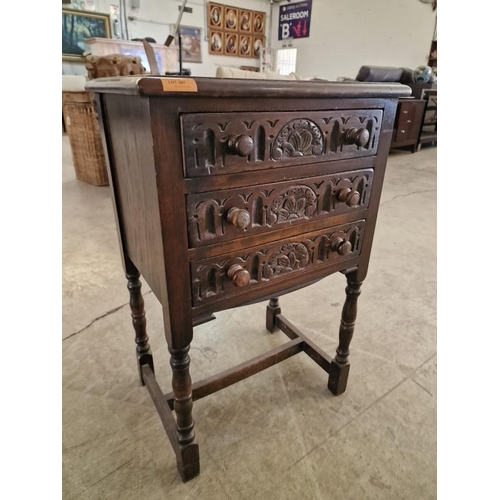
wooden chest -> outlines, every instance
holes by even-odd
[[[109,160],[109,174],[113,192],[119,234],[131,298],[140,375],[152,395],[178,459],[179,471],[185,481],[199,473],[198,449],[192,416],[192,402],[303,351],[329,373],[328,386],[335,395],[345,391],[349,367],[348,357],[361,283],[366,276],[398,98],[411,94],[409,88],[398,84],[381,84],[235,80],[200,78],[135,77],[95,80],[86,87],[95,93]],[[289,343],[219,375],[191,385],[188,351],[195,325],[213,318],[213,312],[270,298],[265,325],[271,332],[277,327],[291,338]],[[308,285],[339,270],[346,274],[348,285],[336,357],[330,358],[281,315],[278,296]],[[173,372],[173,392],[164,396],[155,381],[153,360],[148,341],[138,273],[142,274],[163,306],[165,333],[170,352]]]

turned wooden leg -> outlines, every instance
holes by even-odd
[[[279,305],[279,298],[272,298],[269,302],[266,312],[266,329],[272,333],[276,328],[276,316],[281,313],[281,309]]]
[[[348,274],[347,278],[346,297],[342,312],[341,321],[339,332],[339,345],[336,351],[336,356],[330,366],[330,373],[328,383],[329,390],[335,395],[339,395],[345,392],[349,373],[350,366],[348,360],[350,352],[349,346],[353,336],[357,311],[357,300],[361,292],[360,289],[362,282],[357,282],[354,274]]]
[[[173,374],[172,380],[172,384],[174,395],[174,410],[176,415],[177,429],[177,436],[179,447],[176,451],[177,457],[177,466],[183,481],[185,482],[200,474],[199,451],[195,436],[194,423],[192,416],[192,407],[193,407],[191,378],[189,372],[190,358],[188,352],[190,346],[180,349],[169,349],[171,356],[170,362]]]
[[[127,287],[130,293],[130,303],[131,313],[135,334],[136,351],[139,375],[142,385],[144,385],[141,368],[142,365],[148,364],[154,373],[153,359],[149,343],[149,339],[146,332],[146,319],[144,307],[144,300],[141,291],[140,273],[130,265],[126,276],[128,283]]]

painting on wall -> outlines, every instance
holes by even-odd
[[[230,56],[254,58],[260,58],[261,49],[265,43],[265,31],[266,13],[264,12],[242,9],[232,6],[208,2],[207,21],[209,28],[209,53],[214,54]]]
[[[240,32],[245,33],[251,33],[252,31],[252,23],[253,19],[252,16],[252,12],[248,10],[240,10],[239,21],[239,28]]]
[[[260,12],[255,12],[253,18],[253,32],[256,34],[262,34],[264,33],[265,25],[265,14]]]
[[[224,6],[219,4],[214,3],[210,3],[208,11],[208,24],[209,28],[214,29],[223,29],[224,10]]]
[[[224,29],[227,31],[238,31],[238,13],[239,9],[229,6],[225,6],[224,18],[225,20],[225,25]]]
[[[265,37],[259,36],[254,36],[253,39],[252,48],[252,52],[251,56],[255,58],[260,58],[262,48],[265,46]]]
[[[223,42],[223,31],[211,31],[209,34],[209,53],[216,55],[224,55]]]
[[[240,34],[239,37],[239,56],[242,57],[252,57],[252,37],[248,35],[244,34]]]
[[[111,38],[110,19],[110,15],[101,13],[89,12],[62,8],[62,59],[68,61],[84,61],[83,53],[89,49],[85,41],[87,38]]]
[[[224,50],[225,55],[229,55],[236,56],[238,55],[238,34],[234,33],[225,33],[225,37]]]
[[[179,29],[182,39],[182,57],[183,61],[188,62],[202,63],[201,40],[201,28],[197,27],[184,26],[180,25]],[[171,34],[175,36],[175,25],[171,25]]]

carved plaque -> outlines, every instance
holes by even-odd
[[[310,120],[304,119],[293,120],[282,128],[273,142],[271,155],[274,160],[278,160],[284,157],[293,157],[316,156],[322,153],[324,143],[322,133],[316,124]]]
[[[316,211],[317,199],[317,195],[311,188],[306,185],[301,185],[297,186],[292,186],[274,200],[269,210],[270,214],[269,219],[271,223],[278,223],[298,219],[303,219],[310,218]]]

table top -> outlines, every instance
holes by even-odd
[[[212,97],[275,97],[298,98],[385,98],[390,97],[397,98],[410,96],[411,90],[408,86],[397,83],[355,82],[339,82],[283,80],[236,79],[189,77],[137,76],[95,79],[87,82],[86,89],[92,92],[154,96],[160,95],[196,93],[197,97],[207,96]]]

